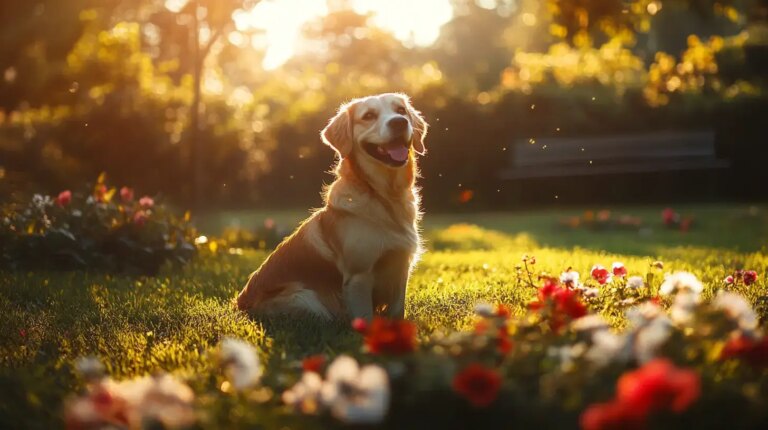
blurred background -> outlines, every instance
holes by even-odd
[[[424,205],[428,211],[462,211],[583,204],[760,201],[768,197],[764,122],[768,116],[768,0],[751,0],[4,0],[0,5],[0,200],[20,200],[35,192],[56,193],[107,173],[115,184],[134,186],[143,193],[161,194],[175,204],[201,211],[270,208],[305,208],[319,205],[321,185],[331,181],[332,152],[320,142],[318,133],[340,104],[354,97],[389,91],[407,92],[429,121],[428,155],[421,160]]]

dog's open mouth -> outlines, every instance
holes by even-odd
[[[369,155],[384,163],[393,167],[400,167],[406,164],[409,154],[410,142],[402,137],[394,139],[387,143],[383,144],[376,144],[368,142],[363,142],[363,147]]]

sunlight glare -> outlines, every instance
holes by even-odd
[[[292,57],[300,40],[302,26],[313,19],[325,15],[328,11],[326,3],[321,1],[308,2],[304,0],[273,0],[261,2],[249,11],[238,11],[233,17],[238,31],[244,31],[250,28],[264,30],[267,43],[266,52],[262,65],[267,70],[275,69]]]
[[[361,14],[372,13],[372,23],[384,29],[392,32],[394,36],[403,42],[424,46],[430,45],[436,41],[439,36],[441,27],[453,17],[453,8],[449,0],[391,0],[387,1],[373,0],[352,0],[354,11]]]
[[[164,4],[166,8],[170,11],[174,13],[178,13],[179,12],[185,7],[188,2],[188,0],[166,0]]]
[[[305,24],[330,12],[326,1],[286,0],[264,0],[249,11],[239,10],[232,15],[237,31],[263,30],[266,41],[266,54],[261,65],[267,70],[274,69],[282,65],[294,55],[301,40],[301,30]],[[391,0],[387,1],[373,0],[352,0],[351,4],[354,11],[361,14],[370,14],[372,24],[392,33],[395,37],[407,45],[427,46],[435,42],[439,35],[441,27],[453,17],[453,9],[450,0]],[[167,0],[170,2],[187,0]]]

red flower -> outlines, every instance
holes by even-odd
[[[748,286],[756,282],[758,276],[756,271],[752,270],[748,270],[750,271],[745,271],[743,274],[743,281],[746,286]]]
[[[753,367],[760,368],[768,367],[768,336],[756,340],[743,336],[739,336],[728,341],[722,351],[720,357],[722,360],[729,359],[741,359]]]
[[[506,327],[500,327],[498,333],[497,346],[497,350],[503,355],[507,355],[513,349],[514,345],[513,341],[509,337]]]
[[[732,275],[728,275],[724,280],[725,283],[729,285],[733,284],[735,281],[734,277]]]
[[[27,332],[26,329],[20,329],[19,331],[19,335],[22,337],[26,337],[27,336]]]
[[[679,220],[679,216],[673,209],[669,208],[665,208],[662,212],[662,218],[665,225],[672,225],[678,222]]]
[[[591,270],[591,276],[602,285],[603,285],[611,281],[612,275],[607,269],[600,265],[595,265]]]
[[[699,374],[692,370],[676,368],[668,359],[657,359],[648,363],[639,369],[622,375],[617,384],[617,400],[633,406],[634,412],[643,416],[658,410],[670,410],[677,413],[685,411],[700,395],[701,390]]]
[[[134,190],[130,188],[125,186],[120,189],[120,195],[123,202],[126,203],[131,202],[134,198]]]
[[[628,372],[621,376],[617,383],[617,395],[611,402],[590,405],[582,414],[580,420],[582,430],[638,429],[645,428],[649,415],[661,411],[680,413],[688,409],[699,397],[701,393],[700,377],[695,371],[677,368],[667,359],[657,359],[632,372]]]
[[[94,189],[94,196],[98,202],[104,202],[108,190],[106,185],[102,184],[97,184]]]
[[[65,207],[71,203],[72,196],[72,192],[70,190],[67,190],[60,192],[56,199],[56,203],[61,207]]]
[[[680,225],[680,231],[685,232],[689,231],[693,221],[691,218],[686,217],[681,220]]]
[[[612,272],[614,276],[621,277],[625,277],[628,273],[626,268],[623,263],[618,262],[614,262],[612,266]]]
[[[482,320],[478,320],[475,324],[475,333],[479,335],[485,334],[487,332],[490,325],[486,319],[480,319]]]
[[[392,320],[376,317],[369,326],[365,334],[365,343],[369,352],[376,354],[402,354],[411,352],[416,349],[416,337],[417,329],[415,324],[411,322],[403,320]]]
[[[544,286],[539,289],[538,296],[538,301],[529,304],[529,309],[539,312],[549,319],[550,328],[556,333],[570,320],[577,319],[586,315],[587,311],[586,307],[580,300],[577,292],[569,289],[560,287],[554,280],[548,279]]]
[[[364,333],[367,331],[368,325],[367,321],[363,318],[355,318],[352,322],[352,328],[356,331],[360,333]]]
[[[615,401],[605,403],[599,403],[591,405],[583,412],[580,418],[580,425],[583,430],[640,430],[645,428],[644,422],[636,419],[626,410],[631,406]]]
[[[302,367],[305,372],[311,372],[320,373],[325,363],[325,356],[321,354],[317,354],[319,355],[315,355],[308,357],[304,358],[302,362]]]
[[[140,210],[135,213],[133,217],[133,221],[136,225],[140,226],[144,226],[146,222],[148,219],[148,215],[143,211]]]
[[[480,364],[471,364],[454,377],[453,382],[453,389],[459,394],[470,402],[474,407],[484,407],[490,405],[498,396],[502,381],[501,377],[495,370],[486,368]]]
[[[144,208],[152,208],[154,205],[154,201],[151,197],[147,196],[143,196],[139,201],[140,206]]]
[[[507,306],[503,304],[497,304],[496,307],[495,311],[495,315],[498,317],[507,318],[512,315],[511,314],[511,309]]]

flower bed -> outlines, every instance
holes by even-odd
[[[569,268],[559,278],[535,272],[536,258],[525,256],[520,273],[522,287],[529,288],[533,297],[524,313],[515,314],[505,305],[477,304],[473,330],[420,336],[413,322],[378,319],[353,321],[350,329],[358,332],[359,351],[308,356],[291,368],[262,366],[257,349],[245,342],[230,338],[224,339],[210,361],[218,363],[219,373],[188,378],[197,398],[185,384],[167,375],[117,382],[103,376],[94,365],[82,366],[87,390],[67,403],[67,421],[72,428],[134,427],[161,424],[167,427],[186,427],[193,420],[206,427],[217,428],[216,418],[241,413],[243,407],[307,420],[304,425],[326,427],[338,424],[382,424],[392,428],[428,426],[456,428],[512,427],[579,428],[587,430],[697,427],[702,428],[764,428],[768,415],[768,338],[759,326],[759,317],[742,294],[762,281],[760,274],[750,270],[739,272],[733,281],[724,280],[720,291],[709,300],[702,297],[702,284],[693,274],[680,271],[664,275],[662,262],[654,262],[645,278],[634,276],[618,261],[608,269],[597,264],[582,282],[579,274]],[[612,328],[601,315],[626,314],[626,326]]]
[[[36,195],[25,205],[6,205],[0,209],[0,261],[5,266],[17,269],[82,269],[132,272],[154,274],[165,262],[186,263],[196,252],[193,242],[194,230],[191,226],[188,212],[182,219],[174,216],[168,208],[149,196],[136,198],[133,188],[122,187],[119,191],[106,183],[106,177],[102,173],[94,186],[77,191],[64,190],[55,197]]]

